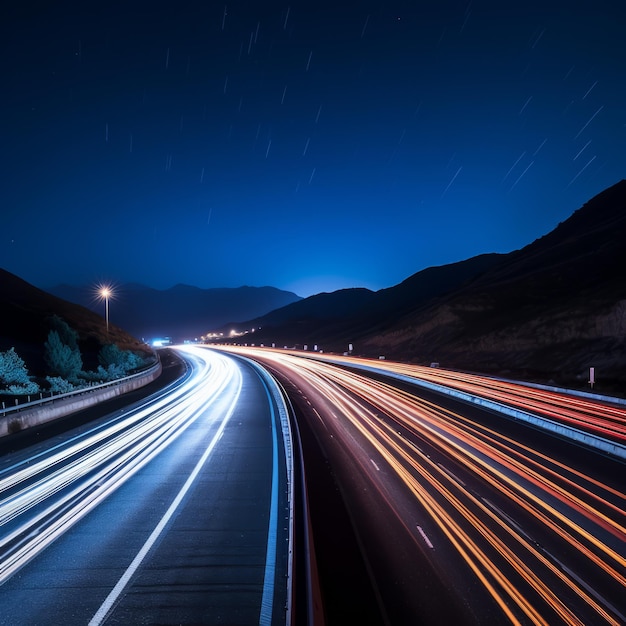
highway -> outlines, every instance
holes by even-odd
[[[304,440],[311,439],[304,457],[310,484],[315,468],[327,465],[347,511],[362,558],[362,566],[354,568],[355,575],[367,574],[378,611],[368,623],[481,624],[626,624],[626,484],[624,462],[482,408],[405,382],[353,368],[354,360],[296,355],[281,350],[223,347],[261,362],[282,382],[294,405]],[[418,375],[437,377],[438,382],[487,395],[496,393],[500,401],[584,427],[616,440],[623,439],[626,412],[621,408],[512,385],[422,368]],[[318,563],[329,623],[342,623],[350,611],[336,598],[351,591],[349,575],[324,586],[324,576],[333,573],[333,558],[320,548]],[[316,530],[316,520],[334,514],[321,495],[310,496],[314,538],[318,547],[330,541],[328,525]],[[393,370],[400,365],[387,363],[376,366]]]
[[[187,374],[146,399],[78,426],[74,417],[71,429],[45,438],[21,437],[19,447],[3,441],[0,470],[0,624],[133,624],[137,623],[190,624],[285,624],[290,622],[292,523],[290,468],[280,399],[266,376],[255,366],[216,352],[184,346],[179,351],[187,364]]]
[[[626,446],[626,402],[619,406],[595,401],[590,394],[570,394],[545,388],[519,384],[514,382],[489,378],[467,373],[401,363],[385,362],[384,364],[376,363],[374,369],[380,369],[403,378],[408,377],[428,385],[445,387],[535,414],[549,420],[553,420],[565,426],[615,443],[619,446]],[[372,369],[372,360],[353,358],[347,360],[342,357],[324,356],[323,361],[368,369]]]

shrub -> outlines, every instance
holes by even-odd
[[[123,365],[117,364],[110,364],[106,369],[107,380],[114,380],[125,377],[127,373]]]
[[[39,387],[30,377],[24,361],[17,354],[13,347],[9,350],[4,352],[0,352],[0,393],[4,392],[16,395],[38,393]]]
[[[130,372],[146,365],[146,360],[139,355],[129,350],[122,350],[115,344],[109,344],[102,347],[98,356],[99,363],[105,368],[107,372],[123,372],[118,377],[122,377]]]
[[[96,384],[107,381],[107,374],[105,370],[104,371],[100,365],[96,371],[80,371],[80,380],[85,382],[89,384]]]
[[[7,392],[12,395],[30,395],[38,393],[40,390],[39,386],[36,382],[32,381],[28,381],[28,383],[23,384],[19,385],[15,384],[12,384],[7,387]]]
[[[46,379],[50,386],[50,391],[56,393],[67,393],[75,390],[75,386],[64,378],[59,376],[47,376]]]
[[[64,343],[61,338],[58,331],[52,329],[45,344],[45,359],[52,375],[61,377],[71,381],[76,381],[82,368],[82,358],[78,349]]]

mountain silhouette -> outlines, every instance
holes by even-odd
[[[626,377],[626,244],[626,181],[621,181],[588,201],[555,229],[521,249],[505,254],[484,254],[456,263],[424,269],[394,286],[376,291],[357,288],[317,294],[308,298],[274,288],[201,289],[183,284],[161,291],[137,284],[119,285],[110,302],[111,339],[127,347],[142,345],[134,337],[170,336],[177,341],[220,332],[225,342],[233,329],[241,333],[254,330],[254,343],[344,352],[351,343],[356,354],[428,364],[435,361],[446,367],[582,386],[586,386],[589,367],[594,367],[599,388],[625,389]],[[94,350],[107,338],[103,320],[104,304],[96,301],[92,290],[61,285],[47,293],[0,269],[0,351],[15,346],[23,359],[35,361],[48,332],[47,319],[53,312],[65,319]],[[233,338],[236,343],[251,342],[252,334]]]
[[[300,299],[296,294],[271,287],[251,287],[203,289],[183,284],[179,284],[165,290],[157,290],[137,283],[129,283],[113,288],[113,295],[109,302],[110,319],[133,335],[148,341],[153,338],[167,336],[176,341],[199,338],[209,327],[221,325],[232,320],[250,319]],[[93,288],[62,285],[49,289],[51,293],[68,301],[80,304],[92,310],[104,312],[103,303],[99,301]]]
[[[422,270],[395,286],[375,292],[364,290],[347,290],[314,296],[239,325],[240,330],[255,328],[254,342],[298,347],[317,345],[320,349],[343,352],[352,343],[355,353],[373,357],[378,356],[426,364],[436,361],[448,367],[581,385],[586,385],[589,367],[595,367],[597,378],[616,389],[626,383],[626,276],[626,181],[622,181],[595,196],[552,231],[519,250],[506,254],[484,254],[461,262]]]

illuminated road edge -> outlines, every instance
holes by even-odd
[[[0,527],[15,521],[10,532],[0,537],[0,585],[109,496],[175,440],[213,404],[222,400],[225,392],[233,394],[233,406],[240,394],[241,376],[231,359],[207,358],[207,353],[189,357],[194,366],[183,379],[146,403],[135,409],[35,457],[26,459],[3,470],[0,475]]]
[[[443,385],[427,381],[411,376],[397,373],[386,369],[349,361],[342,363],[349,367],[382,375],[414,385],[419,386],[469,402],[529,423],[535,426],[567,438],[571,439],[620,458],[626,459],[626,446],[580,430],[522,410],[485,398]]]
[[[291,606],[293,575],[294,508],[293,452],[292,435],[285,398],[278,385],[277,381],[259,364],[253,360],[245,357],[237,356],[252,366],[260,377],[267,393],[272,413],[273,469],[272,474],[272,492],[264,586],[260,619],[260,626],[271,626],[272,612],[272,603],[274,595],[277,551],[277,498],[279,481],[277,461],[278,457],[278,445],[276,427],[276,421],[272,401],[276,404],[281,425],[286,463],[289,509],[288,532],[288,559],[286,623],[291,625]]]
[[[4,527],[0,539],[0,584],[6,581],[102,502],[172,443],[198,419],[207,419],[215,424],[216,429],[200,458],[145,541],[100,606],[95,608],[90,623],[95,626],[104,622],[154,546],[165,532],[218,443],[240,399],[242,388],[242,359],[197,347],[186,346],[179,349],[188,366],[187,375],[146,403],[36,455],[16,462],[0,471],[0,526]],[[249,362],[267,395],[272,432],[271,505],[267,530],[267,543],[259,623],[269,625],[279,615],[289,623],[292,608],[293,514],[293,462],[287,404],[276,381],[259,365]],[[286,514],[278,514],[279,492],[289,505],[288,527],[284,530]],[[288,483],[281,468],[284,458]],[[278,558],[286,560],[277,568]]]

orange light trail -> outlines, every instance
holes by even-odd
[[[626,598],[626,496],[622,491],[603,485],[583,471],[511,439],[464,414],[437,405],[390,385],[321,360],[296,356],[282,351],[228,348],[255,359],[292,380],[296,386],[306,385],[316,390],[314,406],[320,422],[327,430],[335,426],[358,434],[405,485],[421,509],[427,513],[506,616],[511,623],[552,624],[556,618],[565,624],[584,624],[576,609],[582,605],[596,623],[619,624],[625,619],[619,608],[585,580],[601,578],[613,590],[618,589]],[[421,368],[418,375],[467,390],[483,393],[504,402],[573,422],[597,415],[592,427],[596,432],[608,433],[607,422],[615,424],[614,437],[625,414],[623,410],[557,394],[534,390],[525,398],[519,386],[499,382],[490,393],[491,381],[479,384],[475,378]],[[548,539],[550,548],[541,547],[533,537],[535,529]],[[422,449],[427,447],[446,459],[446,468]],[[485,487],[469,489],[457,475],[461,475]],[[391,364],[392,371],[416,373],[415,368]],[[569,566],[560,554],[576,554]]]
[[[318,358],[344,365],[364,365],[387,371],[438,384],[509,405],[568,424],[580,430],[596,434],[626,444],[626,408],[601,403],[593,400],[524,385],[476,375],[435,368],[391,362],[375,362],[365,359],[324,356]]]

